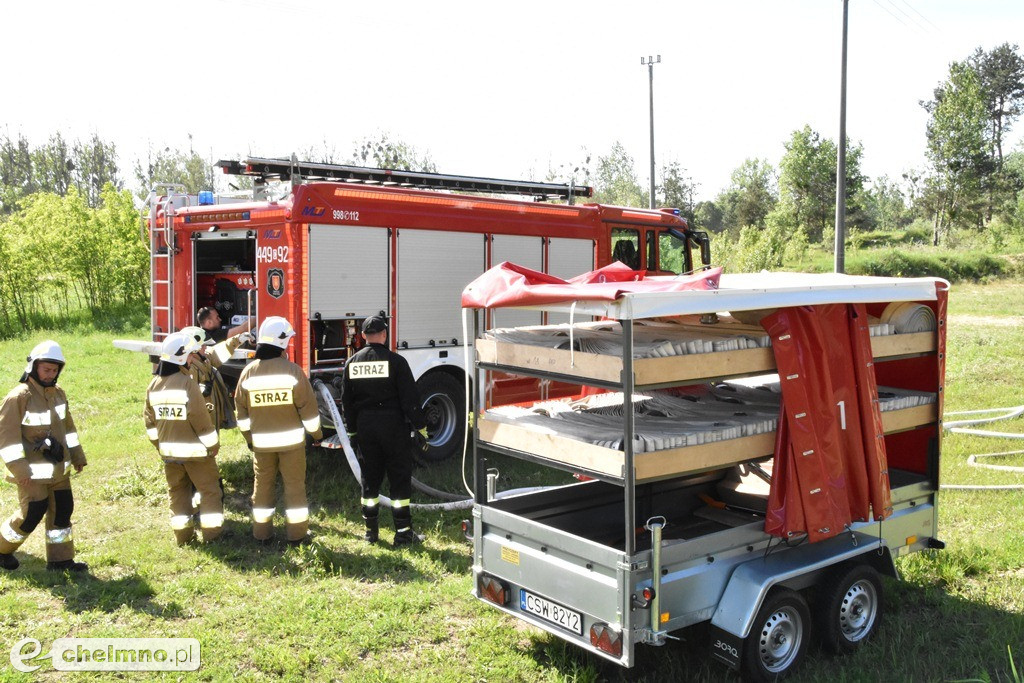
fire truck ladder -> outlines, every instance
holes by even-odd
[[[292,159],[251,157],[240,161],[221,160],[214,164],[228,174],[254,177],[257,185],[256,192],[270,180],[290,181],[293,186],[306,181],[329,181],[420,189],[506,194],[533,197],[536,201],[565,200],[572,204],[576,197],[593,197],[593,188],[589,186],[522,181],[376,168],[298,161],[293,155]]]
[[[190,201],[185,192],[185,186],[178,184],[159,184],[151,190],[147,202],[149,209],[149,241],[151,296],[151,333],[154,341],[160,341],[174,329],[173,312],[174,299],[173,282],[175,247],[173,224],[176,208],[188,205]],[[160,312],[166,312],[166,328],[160,326]],[[159,208],[164,208],[162,220],[158,218]],[[161,197],[161,191],[165,191],[166,195]],[[161,261],[165,265],[161,269]]]

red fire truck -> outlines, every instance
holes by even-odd
[[[226,173],[253,177],[254,201],[215,204],[207,192],[197,204],[184,194],[150,194],[151,320],[154,341],[194,321],[198,307],[215,306],[225,321],[280,315],[290,320],[297,331],[288,348],[291,358],[336,394],[343,363],[362,344],[358,332],[363,318],[383,313],[390,321],[390,344],[409,361],[425,404],[431,448],[425,460],[443,460],[461,447],[466,375],[460,344],[465,343],[459,299],[463,287],[490,266],[507,261],[566,279],[617,260],[654,274],[676,274],[694,269],[693,248],[705,266],[710,259],[707,234],[694,232],[674,209],[650,210],[574,203],[575,198],[593,195],[589,187],[305,163],[281,159],[252,158],[217,163]],[[491,312],[487,324],[505,327],[558,322],[555,314],[503,310]],[[519,400],[538,388],[495,384],[502,400]],[[290,181],[290,190],[277,200],[268,195],[274,180]],[[514,195],[517,199],[495,198],[495,194]]]

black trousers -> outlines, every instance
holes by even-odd
[[[361,452],[362,484],[362,498],[377,498],[383,481],[387,475],[390,497],[394,500],[410,499],[412,490],[411,481],[413,463],[410,430],[402,414],[396,411],[364,411],[359,414],[357,428],[358,440]]]

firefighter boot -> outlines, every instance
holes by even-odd
[[[393,500],[393,505],[392,509],[394,524],[396,530],[392,546],[397,547],[421,543],[425,538],[412,530],[410,501],[406,499]]]
[[[415,533],[411,528],[407,528],[395,533],[393,543],[393,547],[397,547],[413,545],[423,543],[425,536]]]
[[[366,529],[363,538],[367,542],[371,544],[376,544],[379,540],[379,525],[378,510],[377,506],[362,506],[362,514]]]
[[[20,563],[12,553],[0,553],[0,568],[7,570],[16,570],[20,565]]]
[[[69,559],[55,562],[47,562],[46,569],[50,571],[57,571],[84,572],[88,569],[88,565],[86,563],[74,561]]]

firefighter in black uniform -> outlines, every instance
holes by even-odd
[[[378,511],[380,488],[386,474],[389,482],[395,531],[393,545],[397,547],[421,542],[424,538],[413,531],[410,508],[413,436],[417,435],[418,444],[426,444],[425,420],[411,370],[406,359],[386,348],[387,324],[383,317],[376,316],[365,319],[361,328],[368,345],[351,357],[345,366],[342,399],[345,425],[354,449],[358,443],[362,473],[362,514],[366,527],[364,539],[375,544],[379,537]]]

